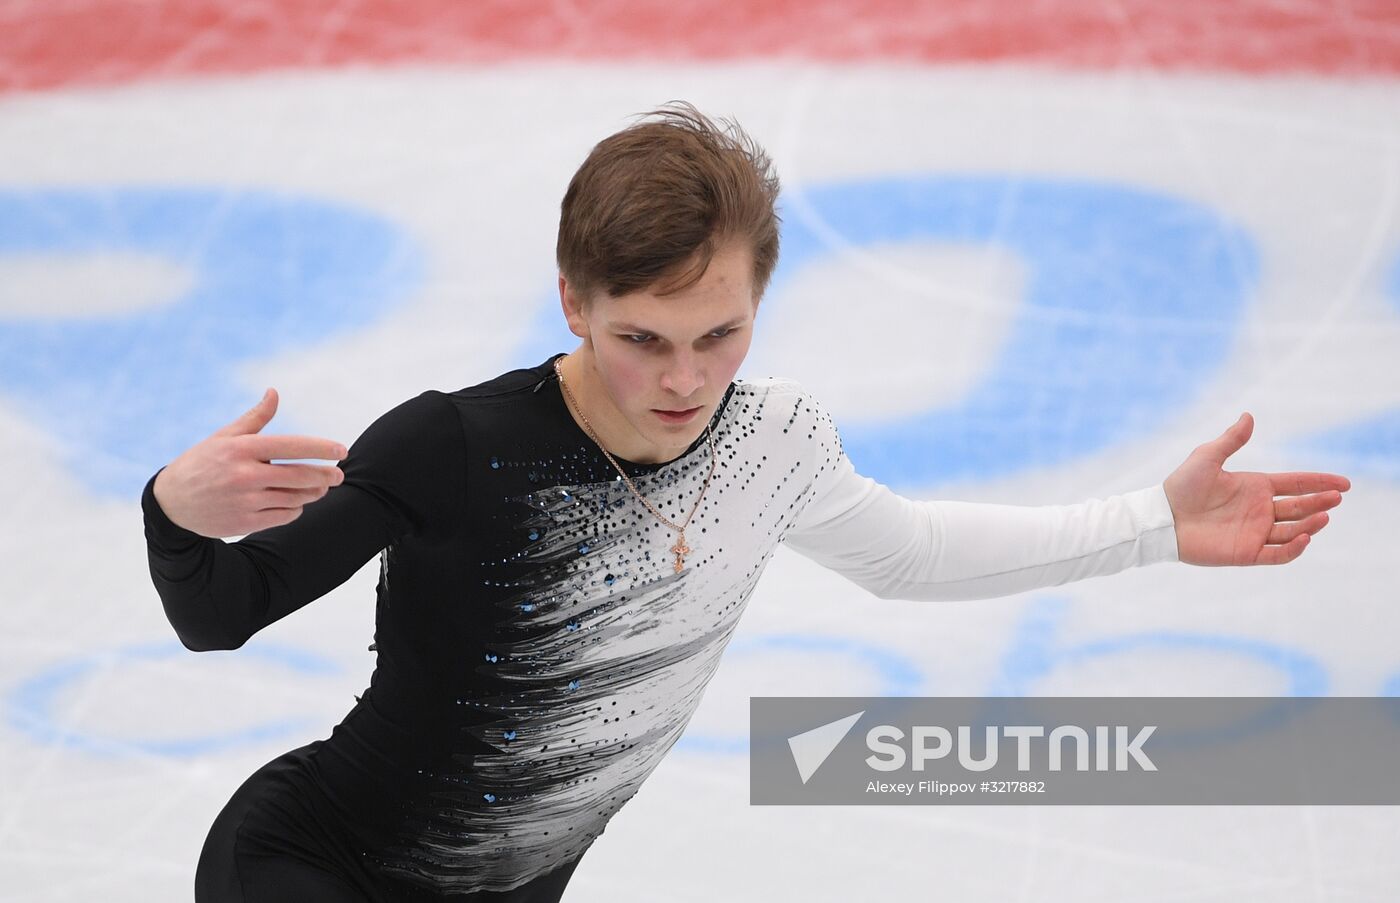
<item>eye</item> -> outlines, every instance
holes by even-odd
[[[646,334],[621,334],[628,344],[640,346],[653,343],[654,336]],[[731,327],[710,333],[706,338],[717,339],[721,339],[736,331],[737,327]]]

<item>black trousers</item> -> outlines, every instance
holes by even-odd
[[[292,776],[306,767],[307,757],[322,741],[318,741],[279,756],[256,771],[239,787],[216,818],[206,838],[196,870],[195,903],[404,903],[438,900],[468,903],[558,903],[580,858],[576,858],[510,892],[485,891],[441,897],[407,884],[390,882],[361,862],[337,835],[337,815],[299,789]]]

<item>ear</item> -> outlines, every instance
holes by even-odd
[[[588,341],[590,337],[589,327],[584,315],[582,301],[561,272],[558,280],[561,306],[569,328],[574,335]]]

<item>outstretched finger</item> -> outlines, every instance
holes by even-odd
[[[318,489],[339,485],[344,480],[344,473],[336,466],[329,467],[309,464],[278,463],[257,465],[257,486],[268,489]]]
[[[1310,537],[1308,533],[1302,533],[1285,544],[1279,545],[1264,545],[1256,560],[1255,564],[1266,565],[1274,565],[1288,563],[1300,556],[1309,543]]]
[[[1274,524],[1266,540],[1267,544],[1285,544],[1291,541],[1301,534],[1313,535],[1321,531],[1329,523],[1329,516],[1324,512],[1320,512],[1303,520],[1293,521]]]
[[[339,461],[346,457],[347,451],[343,444],[334,441],[318,437],[295,435],[254,435],[245,438],[257,458],[262,461],[306,459]]]
[[[1328,490],[1328,491],[1298,496],[1288,496],[1274,499],[1274,516],[1276,521],[1297,521],[1309,515],[1335,507],[1341,503],[1342,496],[1339,490]]]
[[[1286,472],[1267,474],[1274,495],[1299,495],[1330,490],[1347,491],[1351,485],[1349,479],[1343,475],[1321,472]]]
[[[213,435],[228,436],[257,433],[275,416],[279,399],[275,389],[269,387],[255,405],[233,421],[215,431]]]
[[[1207,455],[1218,464],[1222,464],[1245,444],[1252,434],[1254,423],[1252,416],[1246,411],[1217,438],[1207,443],[1202,447]]]

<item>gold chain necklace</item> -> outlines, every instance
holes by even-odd
[[[612,464],[633,493],[654,516],[673,530],[678,532],[677,542],[670,549],[676,557],[673,569],[679,574],[683,568],[685,555],[693,551],[685,542],[685,531],[697,510],[714,473],[717,457],[710,427],[707,423],[706,434],[711,452],[711,462],[710,471],[695,503],[683,524],[678,525],[663,516],[640,492],[617,461],[601,443],[564,379],[560,364],[561,358],[555,358],[553,368],[565,395],[582,422],[586,432]]]

